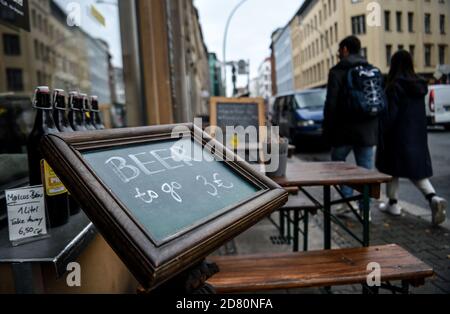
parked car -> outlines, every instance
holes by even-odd
[[[433,85],[429,87],[429,92],[426,101],[427,118],[429,126],[444,126],[448,130],[450,130],[450,85]]]
[[[323,129],[324,109],[326,97],[326,89],[315,89],[289,93],[277,96],[274,105],[272,117],[273,124],[279,126],[281,135],[290,139],[292,143],[297,144],[300,139],[306,137],[321,137],[323,133]]]

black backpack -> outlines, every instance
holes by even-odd
[[[383,85],[383,77],[381,71],[376,67],[366,64],[368,65],[361,65],[351,68],[348,72],[347,77],[348,101],[348,113],[360,118],[378,117],[387,107],[387,100]]]

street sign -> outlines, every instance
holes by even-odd
[[[249,73],[249,69],[248,63],[244,60],[240,60],[238,63],[238,74],[241,75],[248,75]]]

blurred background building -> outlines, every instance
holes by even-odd
[[[363,48],[362,54],[368,58],[369,62],[380,68],[384,73],[388,72],[391,57],[397,50],[402,49],[410,51],[414,58],[416,68],[418,73],[433,81],[433,76],[439,66],[450,63],[450,54],[449,50],[450,36],[449,20],[450,16],[450,5],[448,0],[426,1],[414,1],[406,0],[373,2],[369,0],[351,1],[323,0],[306,0],[281,33],[273,37],[272,44],[276,67],[276,85],[281,88],[277,93],[281,93],[290,88],[297,90],[326,86],[329,69],[338,62],[337,57],[338,43],[345,37],[352,34],[357,36],[361,39]],[[287,66],[288,62],[286,56],[290,52],[293,66],[293,70],[289,71]],[[286,41],[290,31],[290,45]],[[293,86],[285,83],[291,80],[294,82]]]

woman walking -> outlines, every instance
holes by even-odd
[[[425,98],[428,92],[428,87],[426,81],[420,78],[415,72],[412,57],[407,51],[401,50],[392,57],[390,72],[387,79],[386,90],[389,106],[382,120],[382,133],[377,153],[377,168],[381,171],[394,177],[393,181],[387,185],[387,194],[389,202],[381,205],[380,210],[396,216],[400,216],[402,210],[398,203],[399,178],[405,178],[411,180],[422,193],[429,203],[432,211],[432,223],[436,226],[445,222],[446,218],[447,201],[437,195],[429,179],[433,176],[432,164],[428,144]]]

